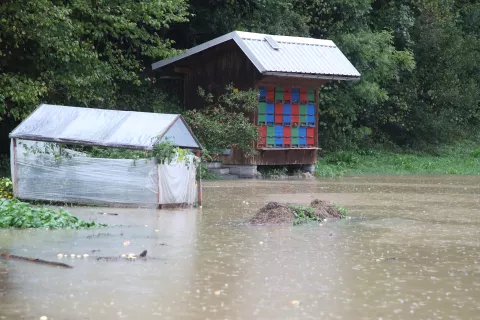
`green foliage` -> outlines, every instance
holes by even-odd
[[[16,199],[0,199],[0,228],[17,228],[21,229],[32,228],[45,228],[54,229],[65,228],[69,229],[92,228],[107,226],[104,224],[96,223],[93,221],[90,222],[82,220],[61,209],[58,212],[53,210],[42,207],[34,207],[28,203],[22,202]]]
[[[320,177],[340,177],[344,175],[347,171],[345,168],[334,165],[328,165],[321,161],[318,161],[316,166],[315,169],[315,176]]]
[[[184,162],[188,167],[190,164],[189,157],[194,155],[189,149],[182,149],[178,147],[167,137],[159,142],[153,144],[152,150],[138,150],[108,147],[88,146],[66,146],[61,144],[51,143],[44,143],[40,144],[36,143],[30,146],[23,144],[24,151],[25,155],[32,154],[47,154],[53,156],[56,161],[60,161],[63,159],[68,159],[72,158],[74,152],[80,152],[90,157],[97,158],[120,159],[132,159],[135,166],[137,160],[144,159],[150,159],[155,158],[159,164],[169,164],[176,159],[180,162]],[[194,165],[198,165],[200,160],[195,157]]]
[[[230,0],[226,1],[220,0],[190,0],[189,4],[192,15],[188,22],[176,25],[172,33],[172,37],[184,48],[188,48],[195,45],[202,43],[222,35],[236,30],[287,35],[308,36],[308,25],[309,15],[302,14],[299,9],[297,1],[287,0]]]
[[[349,213],[348,210],[343,207],[342,206],[335,203],[333,203],[333,206],[340,212],[342,220],[343,219],[347,217]]]
[[[359,82],[331,82],[320,90],[319,139],[322,148],[329,151],[366,149],[379,144],[425,150],[471,137],[480,133],[480,73],[477,68],[480,57],[480,5],[479,1],[344,0],[220,0],[124,1],[120,0],[30,1],[4,0],[0,4],[0,117],[23,119],[40,102],[158,112],[179,112],[181,89],[174,81],[157,81],[148,70],[150,63],[179,53],[171,47],[174,40],[177,48],[189,48],[234,30],[332,39],[363,75]],[[254,152],[253,143],[257,131],[250,124],[248,106],[257,98],[228,90],[223,100],[209,104],[206,111],[190,111],[185,115],[207,151],[204,156],[212,158],[235,145],[247,153]],[[322,166],[322,174],[337,174],[333,168]],[[408,160],[403,159],[404,167],[409,168]]]
[[[199,175],[202,180],[217,180],[219,177],[214,173],[208,170],[207,166],[203,165],[200,165],[199,170]]]
[[[11,199],[13,196],[13,184],[10,178],[4,177],[0,179],[0,198]]]
[[[325,161],[330,164],[334,164],[340,166],[348,166],[352,167],[356,165],[359,161],[358,157],[355,153],[351,152],[343,151],[338,152],[329,154],[325,157]]]
[[[198,93],[204,98],[207,105],[203,110],[190,110],[184,113],[184,117],[194,133],[202,145],[212,157],[223,153],[226,149],[235,148],[243,151],[247,154],[252,155],[256,153],[254,143],[257,139],[258,133],[258,129],[250,120],[248,115],[256,109],[257,105],[257,94],[254,90],[242,91],[235,91],[232,85],[226,87],[226,92],[214,101],[212,95],[205,93],[201,88]]]
[[[474,150],[470,153],[470,157],[475,158],[480,158],[480,148],[478,148]]]
[[[437,151],[438,155],[427,154],[410,151],[395,151],[364,150],[357,152],[335,152],[328,154],[323,158],[319,159],[316,168],[316,176],[338,176],[358,174],[472,174],[476,175],[480,174],[480,154],[476,143],[465,143],[450,147],[446,147]],[[357,159],[354,161],[349,161],[350,157]]]
[[[184,0],[165,1],[149,0],[142,1],[100,0],[53,1],[47,0],[26,1],[7,0],[0,3],[0,117],[8,116],[17,119],[25,118],[40,101],[67,105],[115,107],[117,103],[116,98],[124,91],[137,92],[136,87],[147,87],[155,80],[146,74],[146,67],[154,60],[168,57],[177,52],[171,49],[171,41],[162,35],[172,24],[186,21],[187,5]],[[141,104],[136,102],[133,107]],[[142,94],[136,97],[142,99]]]
[[[315,211],[312,207],[306,206],[290,206],[295,217],[293,224],[296,225],[314,222],[322,221],[322,220],[319,216],[315,215]]]

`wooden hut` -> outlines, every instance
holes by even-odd
[[[360,79],[360,74],[332,41],[297,37],[270,35],[235,31],[190,49],[175,57],[154,63],[151,68],[160,73],[161,77],[181,76],[184,80],[184,109],[197,109],[204,106],[197,92],[199,86],[216,95],[221,94],[226,86],[231,83],[240,90],[257,89],[259,93],[258,111],[252,115],[252,120],[258,125],[260,138],[256,143],[258,155],[254,157],[247,157],[239,150],[232,150],[230,154],[223,157],[222,164],[236,169],[248,176],[248,172],[254,172],[257,165],[299,165],[308,170],[312,170],[317,160],[318,136],[318,114],[319,98],[318,89],[328,82],[335,80],[353,81]]]

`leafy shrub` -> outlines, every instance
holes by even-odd
[[[480,158],[480,148],[478,148],[474,150],[470,153],[470,157],[475,158]]]
[[[199,93],[204,99],[206,103],[206,107],[201,110],[190,110],[184,113],[185,119],[204,148],[212,158],[223,153],[226,149],[237,148],[251,155],[256,153],[254,143],[258,137],[258,130],[255,124],[250,121],[248,114],[253,112],[257,106],[257,92],[253,90],[245,91],[236,91],[232,85],[226,87],[226,93],[220,96],[214,102],[212,94],[207,94],[200,88]]]
[[[104,224],[96,223],[92,221],[88,222],[80,219],[61,209],[57,212],[48,208],[40,207],[34,207],[27,203],[14,199],[0,199],[0,228],[18,228],[22,229],[29,228],[47,228],[54,229],[65,228],[70,229],[91,228],[107,226]]]
[[[8,178],[5,177],[0,180],[0,198],[2,198],[11,199],[13,196],[13,185],[12,181]]]
[[[218,179],[218,176],[214,173],[208,170],[207,166],[203,165],[200,165],[199,169],[200,177],[201,179],[206,180],[213,180]]]

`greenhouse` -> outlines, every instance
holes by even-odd
[[[181,115],[137,112],[61,106],[42,104],[11,133],[11,172],[14,185],[14,197],[25,200],[36,200],[91,205],[107,205],[145,207],[190,206],[201,202],[201,180],[196,175],[201,146]]]

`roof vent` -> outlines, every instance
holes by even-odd
[[[279,48],[280,48],[278,44],[273,38],[273,37],[270,36],[266,36],[265,39],[270,45],[274,50],[279,50]]]

